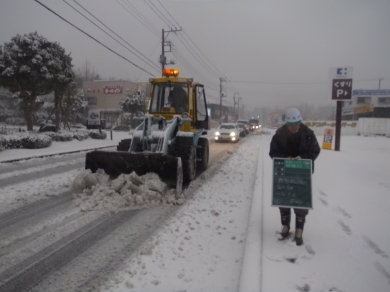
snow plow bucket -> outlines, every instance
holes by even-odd
[[[113,179],[117,178],[120,174],[129,174],[134,171],[140,176],[150,172],[156,173],[167,186],[176,189],[176,199],[182,193],[183,173],[181,158],[180,158],[169,155],[165,155],[161,153],[137,153],[121,152],[99,151],[94,151],[86,154],[86,158],[85,169],[90,169],[93,173],[97,171],[98,168],[102,169]]]

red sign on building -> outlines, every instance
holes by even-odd
[[[122,94],[123,90],[123,86],[117,85],[114,85],[110,86],[104,86],[103,89],[104,94]]]

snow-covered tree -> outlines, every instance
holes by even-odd
[[[61,109],[63,101],[65,95],[69,96],[73,96],[75,93],[76,87],[75,89],[76,84],[74,83],[75,75],[72,69],[72,58],[68,55],[65,54],[65,50],[56,43],[54,43],[52,47],[55,55],[59,57],[56,59],[60,62],[57,66],[53,68],[53,72],[54,76],[52,84],[54,93],[54,97],[55,121],[56,131],[58,131],[60,127],[61,113]]]
[[[135,114],[138,110],[144,112],[146,104],[145,103],[145,99],[137,94],[134,94],[126,96],[125,97],[121,99],[120,104],[121,109],[125,112],[131,113]]]
[[[70,123],[84,123],[84,113],[88,105],[88,102],[84,100],[84,95],[83,97],[82,89],[79,93],[75,93],[75,87],[70,87],[67,92],[66,92],[62,101],[61,108],[62,124],[70,130]]]
[[[29,132],[33,129],[33,114],[37,109],[36,96],[48,94],[60,85],[67,84],[73,75],[71,73],[71,59],[69,55],[66,55],[64,49],[57,43],[50,42],[45,38],[35,32],[23,35],[17,35],[11,39],[11,42],[4,44],[0,51],[0,85],[5,87],[15,94],[17,91],[21,100],[21,105]]]

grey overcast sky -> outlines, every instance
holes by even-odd
[[[220,78],[226,78],[227,82],[223,84],[227,94],[224,103],[232,105],[234,93],[242,98],[240,102],[247,109],[266,106],[283,108],[302,104],[319,105],[335,105],[330,96],[328,81],[329,69],[333,67],[353,67],[353,89],[379,89],[390,89],[390,0],[289,0],[251,1],[141,0],[38,0],[44,5],[128,60],[124,60],[61,19],[34,0],[0,0],[0,45],[9,42],[15,35],[35,32],[51,41],[57,41],[72,57],[75,68],[82,67],[87,60],[102,77],[147,82],[150,76],[161,76],[161,65],[157,62],[162,51],[161,44],[162,28],[166,31],[182,28],[180,32],[165,34],[172,45],[172,52],[165,52],[168,59],[177,63],[171,66],[179,68],[182,76],[191,77],[206,85],[206,93],[210,102],[219,103]],[[79,13],[84,15],[108,32],[107,35]]]

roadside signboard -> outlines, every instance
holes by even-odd
[[[303,159],[297,160],[285,158],[273,158],[273,181],[272,202],[272,206],[279,207],[287,207],[307,209],[313,209],[312,196],[312,185],[311,181],[312,167],[312,163],[310,159]]]
[[[340,149],[341,128],[342,100],[350,100],[352,97],[352,83],[353,67],[335,67],[329,69],[329,81],[331,93],[331,99],[337,101],[336,114],[335,144],[335,151],[339,151]]]
[[[355,95],[363,95],[367,96],[376,95],[390,95],[390,89],[379,89],[377,90],[353,90],[352,94]]]
[[[346,94],[352,96],[352,85],[353,71],[353,67],[330,67],[328,77],[328,89],[330,93],[332,100],[341,100],[350,99],[352,97],[346,98]],[[345,83],[340,84],[344,81]],[[346,82],[351,82],[350,84]]]
[[[353,77],[353,67],[333,67],[329,68],[329,79],[352,79]]]
[[[332,100],[350,100],[352,96],[352,79],[333,79],[332,82]]]
[[[88,113],[88,118],[87,123],[88,121],[88,126],[99,126],[100,124],[100,110],[90,110]]]
[[[331,150],[332,148],[333,133],[333,129],[329,128],[325,128],[324,131],[324,135],[322,148],[325,149]]]

